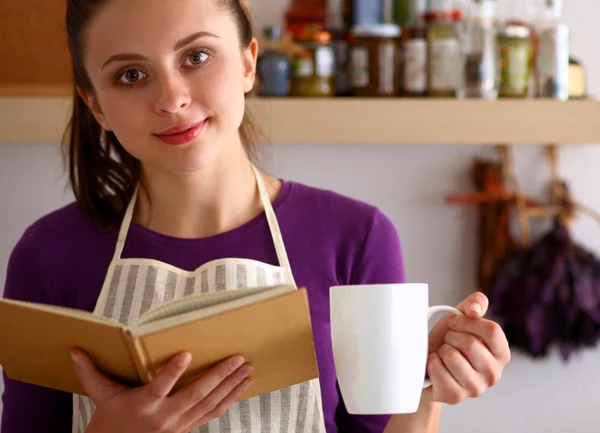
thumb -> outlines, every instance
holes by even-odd
[[[474,319],[479,319],[483,317],[486,313],[489,306],[489,301],[486,295],[480,292],[474,292],[462,301],[456,308],[465,314],[465,315]]]
[[[89,356],[80,350],[74,349],[71,353],[73,361],[74,371],[86,392],[96,405],[111,399],[125,391],[128,388],[118,383],[113,381],[99,371],[94,365]]]

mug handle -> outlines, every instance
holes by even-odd
[[[463,316],[463,313],[457,309],[453,307],[447,306],[435,306],[428,309],[428,322],[437,312],[447,312],[452,313],[458,316]],[[423,389],[430,387],[432,383],[430,379],[425,379]]]

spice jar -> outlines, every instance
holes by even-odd
[[[530,29],[523,25],[512,24],[501,28],[498,34],[498,43],[500,54],[500,80],[499,97],[524,98],[528,96],[530,83],[534,48]]]
[[[453,0],[431,0],[430,4],[432,20],[429,25],[427,32],[428,52],[428,74],[427,78],[428,84],[428,89],[427,93],[429,97],[444,98],[448,97],[453,98],[459,96],[462,62],[462,43],[458,24],[462,15],[453,9],[454,5]]]
[[[401,30],[399,26],[391,24],[379,24],[377,25],[363,25],[355,26],[352,30],[352,39],[353,39],[351,56],[352,68],[352,83],[354,96],[373,97],[398,96],[399,92],[400,40]]]
[[[463,26],[463,41],[464,65],[463,70],[464,78],[461,83],[463,87],[460,93],[467,97],[489,99],[496,99],[498,95],[499,77],[498,56],[498,39],[494,20],[496,4],[496,0],[481,0],[472,3]]]
[[[281,97],[288,96],[290,84],[290,62],[287,54],[271,47],[267,47],[258,58],[257,67],[258,80],[260,85],[260,95],[268,97]],[[277,27],[267,27],[264,31],[265,40],[270,41],[275,48],[281,41],[281,28]]]
[[[334,50],[332,42],[332,33],[316,29],[308,26],[303,33],[295,38],[295,42],[304,48],[304,52],[295,56],[293,64],[291,91],[291,96],[304,97],[328,97],[335,96],[335,63]]]

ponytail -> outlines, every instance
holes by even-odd
[[[84,211],[102,228],[110,228],[119,221],[127,204],[131,198],[136,184],[139,179],[139,162],[125,151],[113,133],[104,131],[93,115],[90,109],[75,90],[72,114],[67,132],[68,138],[65,142],[65,156],[68,162],[69,180],[76,199]]]

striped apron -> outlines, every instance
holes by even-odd
[[[121,256],[137,199],[138,189],[134,194],[125,214],[120,230],[114,256],[93,313],[117,320],[128,326],[146,311],[170,300],[201,293],[229,290],[240,290],[282,283],[295,284],[279,226],[263,181],[257,170],[253,167],[261,200],[264,207],[279,262],[279,267],[249,259],[226,258],[209,262],[191,273],[162,262],[148,259],[122,259]],[[193,431],[193,433],[325,433],[320,387],[318,378],[294,386],[235,403],[224,415]],[[94,404],[87,396],[73,395],[73,433],[84,433],[95,410]]]

